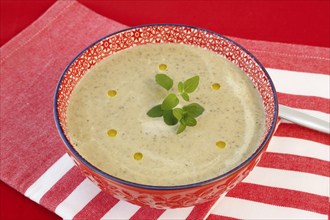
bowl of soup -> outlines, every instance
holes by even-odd
[[[214,200],[225,194],[246,177],[259,161],[273,134],[277,120],[278,108],[276,92],[270,77],[260,62],[247,50],[232,40],[212,31],[190,26],[169,24],[157,24],[129,28],[106,36],[86,48],[74,58],[61,75],[55,92],[54,111],[56,125],[69,155],[84,174],[104,191],[119,199],[125,200],[134,204],[156,208],[174,208],[191,206]],[[163,108],[163,104],[168,96],[175,97],[175,102],[170,110]],[[150,117],[149,110],[158,105],[161,112],[155,112],[157,117]],[[202,106],[202,111],[194,115],[188,112],[196,106]],[[166,121],[168,114],[178,118],[173,124]],[[156,76],[161,76],[164,84],[159,82]],[[178,112],[184,116],[177,116]]]

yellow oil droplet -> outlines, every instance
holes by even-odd
[[[217,141],[216,144],[217,147],[221,149],[224,149],[226,147],[226,143],[223,141]]]
[[[219,90],[221,86],[220,85],[219,83],[216,83],[212,84],[212,89],[215,90]]]
[[[107,133],[109,137],[115,137],[117,135],[117,131],[114,129],[110,129],[110,131],[109,129]]]
[[[165,64],[161,64],[158,66],[159,70],[164,71],[167,69],[167,65]]]
[[[135,160],[141,160],[143,158],[143,154],[140,152],[136,152],[133,156]]]
[[[107,94],[109,95],[107,96],[113,97],[117,95],[117,91],[115,90],[109,90]]]

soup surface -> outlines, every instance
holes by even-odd
[[[67,124],[70,142],[81,155],[92,164],[110,175],[126,180],[142,184],[164,186],[189,184],[213,178],[230,170],[242,162],[254,152],[259,145],[264,131],[264,123],[265,119],[261,97],[248,78],[241,70],[229,61],[213,52],[197,47],[179,44],[149,44],[124,50],[108,57],[90,69],[74,90],[70,98],[67,115]],[[176,134],[178,125],[170,126],[166,125],[162,118],[151,118],[146,114],[150,108],[160,103],[171,92],[178,94],[177,83],[199,74],[200,79],[199,86],[190,96],[190,103],[196,102],[203,106],[205,110],[203,114],[197,118],[197,126],[188,128],[180,134]],[[174,80],[174,87],[168,92],[154,81],[156,73],[165,73]],[[159,64],[167,64],[167,70],[159,70]],[[180,97],[180,105],[189,104]]]

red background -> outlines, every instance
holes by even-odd
[[[316,1],[299,0],[293,1],[237,1],[132,1],[105,1],[79,0],[79,2],[100,14],[127,25],[132,26],[150,23],[179,23],[197,26],[212,30],[224,35],[256,40],[261,40],[326,47],[330,47],[330,0]],[[0,39],[1,46],[29,25],[41,15],[53,4],[56,0],[1,0]],[[28,199],[0,181],[0,196],[1,200],[0,219],[60,219],[59,217]]]

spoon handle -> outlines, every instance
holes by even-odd
[[[325,133],[330,134],[330,123],[326,121],[309,115],[283,105],[279,105],[279,116],[282,118],[302,126],[316,130]]]

